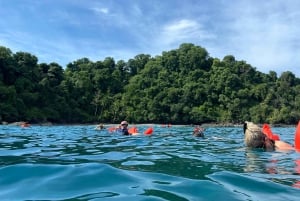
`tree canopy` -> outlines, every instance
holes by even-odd
[[[50,122],[57,123],[90,123],[99,122],[116,123],[125,119],[134,123],[158,123],[191,124],[208,122],[229,123],[238,123],[246,121],[293,124],[300,119],[300,80],[291,71],[283,72],[278,78],[275,72],[271,71],[267,74],[260,72],[244,61],[237,61],[233,55],[227,55],[223,59],[210,57],[208,52],[202,47],[189,43],[184,43],[177,49],[165,51],[160,55],[153,57],[147,54],[140,54],[127,61],[120,60],[116,62],[113,57],[108,57],[101,61],[94,62],[85,57],[69,63],[65,69],[56,63],[38,63],[38,58],[30,53],[22,52],[13,53],[9,48],[0,45],[0,121],[28,121],[34,123]]]

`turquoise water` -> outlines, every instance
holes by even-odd
[[[172,201],[201,200],[299,200],[300,194],[300,154],[293,151],[287,152],[268,152],[245,149],[243,142],[243,132],[241,127],[218,127],[206,128],[206,139],[192,137],[193,126],[173,126],[169,128],[154,125],[154,133],[150,136],[139,135],[135,136],[125,136],[115,133],[110,133],[105,130],[94,130],[94,125],[89,126],[33,126],[29,128],[22,128],[15,126],[0,126],[0,200],[131,200],[168,200]],[[279,128],[273,128],[274,132],[280,134],[282,140],[293,144],[295,128]],[[148,125],[137,125],[140,132],[146,129]]]

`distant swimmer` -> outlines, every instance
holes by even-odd
[[[128,131],[128,122],[127,121],[123,121],[120,123],[120,127],[116,130],[122,133],[124,135],[131,135]]]
[[[23,128],[28,127],[30,127],[30,124],[27,122],[23,122],[19,125]]]
[[[204,128],[199,125],[197,125],[194,129],[193,134],[194,136],[199,137],[204,137]]]
[[[94,128],[97,130],[103,130],[104,129],[104,125],[102,123],[98,125]]]
[[[136,126],[133,126],[129,128],[128,125],[129,125],[127,121],[123,120],[125,121],[123,121],[119,124],[120,125],[116,127],[112,127],[108,128],[108,131],[111,132],[115,132],[120,133],[124,135],[139,135],[140,133],[139,134],[138,130]],[[147,131],[143,132],[145,133],[143,134],[150,135],[153,133],[153,128],[151,127],[145,130]]]

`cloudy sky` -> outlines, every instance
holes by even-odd
[[[178,48],[181,43],[191,43],[205,48],[211,57],[222,58],[227,55],[233,55],[238,60],[243,60],[262,72],[267,73],[271,70],[277,72],[279,77],[282,72],[290,71],[300,78],[300,0],[270,0],[266,1],[260,0],[0,0],[0,45],[11,49],[14,53],[19,51],[28,52],[38,57],[39,63],[44,62],[48,63],[57,62],[64,68],[67,64],[81,58],[86,57],[93,61],[100,61],[107,57],[112,57],[117,61],[122,59],[125,61],[139,54],[161,55],[162,51],[167,51]]]

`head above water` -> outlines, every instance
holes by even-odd
[[[199,125],[197,125],[194,129],[193,134],[194,136],[199,137],[204,137],[204,129]]]
[[[119,124],[122,126],[128,126],[128,122],[127,121],[123,121]]]
[[[247,122],[247,120],[244,124],[244,136],[245,144],[247,147],[254,148],[262,148],[268,150],[273,150],[275,149],[275,145],[273,140],[269,139],[262,131],[262,128],[261,128],[257,125],[251,122]]]

